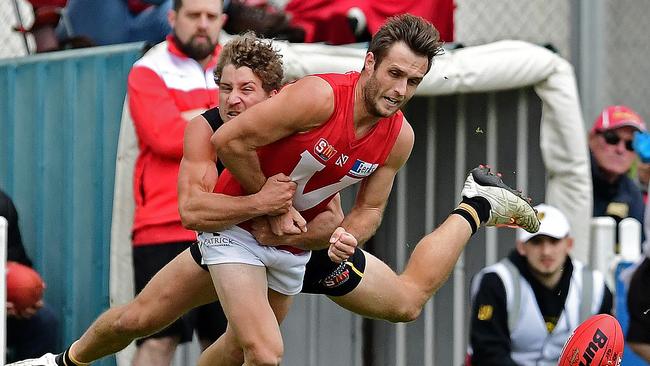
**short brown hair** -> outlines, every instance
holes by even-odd
[[[371,40],[368,51],[373,53],[377,64],[379,64],[385,56],[392,45],[398,42],[403,42],[415,53],[419,55],[426,56],[428,59],[427,73],[432,65],[433,57],[442,53],[442,44],[439,33],[431,23],[420,17],[409,14],[403,14],[388,18]]]
[[[174,11],[178,11],[182,6],[183,4],[183,0],[173,0],[173,4],[172,7]],[[219,1],[223,7],[223,0],[219,0]]]
[[[226,44],[221,51],[217,65],[214,71],[215,80],[218,81],[221,77],[224,67],[230,64],[238,68],[243,66],[248,67],[262,80],[264,90],[268,92],[274,90],[278,90],[281,86],[284,75],[283,68],[282,55],[272,47],[272,41],[257,38],[253,32],[248,32],[244,34],[235,37]]]

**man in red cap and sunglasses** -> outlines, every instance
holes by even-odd
[[[589,147],[591,152],[593,192],[594,197],[593,216],[611,216],[618,222],[627,217],[633,217],[643,224],[644,203],[642,193],[636,183],[627,174],[633,163],[637,159],[637,155],[632,146],[632,142],[635,132],[639,131],[646,132],[646,126],[642,118],[631,108],[621,105],[606,107],[596,119],[589,135]]]

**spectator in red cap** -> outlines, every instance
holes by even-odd
[[[633,217],[643,224],[644,208],[643,195],[635,181],[626,175],[637,157],[632,145],[633,136],[636,131],[646,131],[646,126],[642,118],[628,106],[619,105],[606,107],[596,119],[589,135],[589,147],[591,151],[593,192],[594,197],[593,216],[611,216],[618,222],[627,217]]]

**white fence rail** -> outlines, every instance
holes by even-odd
[[[592,228],[592,244],[590,250],[590,259],[589,263],[592,268],[601,271],[605,276],[607,284],[613,292],[615,288],[615,272],[617,267],[620,262],[635,262],[641,256],[641,225],[638,220],[631,218],[623,219],[620,223],[617,228],[615,220],[610,217],[597,217],[592,219],[591,230]],[[619,243],[616,243],[616,232],[618,230]]]
[[[641,254],[641,238],[642,228],[640,223],[635,218],[624,218],[619,225],[620,251],[621,259],[627,261],[636,261]]]

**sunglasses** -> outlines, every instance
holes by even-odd
[[[611,131],[603,131],[602,135],[606,143],[610,145],[618,145],[621,140],[621,136],[620,138],[615,132]],[[625,140],[625,148],[629,151],[634,151],[633,145],[633,141],[631,140]]]

